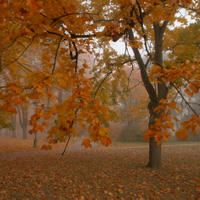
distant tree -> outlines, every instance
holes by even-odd
[[[18,105],[17,109],[18,107],[19,121],[20,125],[23,131],[23,139],[27,139],[28,135],[27,137],[28,133],[28,109],[27,105],[28,107],[27,103],[24,102],[20,107]]]
[[[12,118],[11,119],[13,129],[12,132],[12,136],[10,137],[15,138],[17,137],[16,130],[17,125],[16,127],[17,123],[16,118],[16,114],[13,114]]]

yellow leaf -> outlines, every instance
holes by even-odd
[[[6,190],[2,190],[0,193],[2,194],[6,194]]]
[[[122,189],[118,189],[118,191],[121,195],[123,193]]]
[[[113,194],[111,192],[107,193],[111,196],[113,196]]]

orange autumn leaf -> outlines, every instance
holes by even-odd
[[[43,122],[42,125],[43,126],[48,127],[49,124],[47,122]]]
[[[81,128],[85,130],[86,128],[85,124],[78,124]]]
[[[104,137],[100,139],[102,144],[103,145],[107,147],[108,146],[111,144],[113,139],[112,139],[109,137]]]
[[[45,120],[49,120],[52,116],[53,115],[47,113],[43,115],[43,117]]]
[[[39,131],[35,128],[33,128],[30,130],[29,131],[30,134],[37,133]]]
[[[178,130],[175,134],[179,139],[183,139],[183,140],[187,139],[189,134],[187,130],[183,129]]]
[[[167,143],[169,139],[168,138],[168,137],[164,136],[163,138]]]
[[[12,102],[13,102],[15,106],[19,105],[24,101],[22,99],[18,98],[17,99],[13,99]]]
[[[37,129],[42,133],[42,132],[46,132],[41,125],[37,125]]]
[[[92,146],[90,142],[92,142],[88,139],[84,139],[81,145],[81,146],[85,146],[85,148],[91,147],[89,148],[93,147]]]
[[[146,140],[150,141],[150,135],[146,134],[144,134],[143,139]]]
[[[161,144],[163,143],[159,140],[158,142],[157,140],[157,146],[163,145]]]

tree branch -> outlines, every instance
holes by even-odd
[[[96,94],[97,94],[101,86],[107,78],[112,72],[112,69],[104,78],[100,84],[99,85],[97,89],[94,94],[94,100],[96,98]]]
[[[134,53],[136,59],[141,72],[141,76],[145,87],[149,95],[150,99],[152,102],[156,102],[158,101],[155,89],[153,87],[148,77],[145,65],[144,64],[139,51],[138,49],[134,47],[134,37],[132,29],[130,29],[128,30],[129,36],[129,42],[131,43],[132,49]]]
[[[51,76],[54,72],[56,64],[58,53],[61,42],[63,38],[64,37],[61,37],[58,44],[56,51],[56,53],[54,59],[54,63],[53,68],[51,74]]]
[[[169,83],[175,88],[175,89],[181,97],[192,111],[198,118],[199,116],[197,113],[191,106],[187,101],[182,94],[172,82]]]
[[[16,63],[18,64],[23,68],[30,72],[34,72],[23,65],[19,62]]]
[[[25,52],[26,50],[27,52],[27,50],[31,45],[34,39],[37,35],[38,34],[34,35],[31,41],[28,46],[24,49],[24,51],[22,51],[22,53],[17,57],[19,58],[14,59],[15,60],[10,63],[11,64],[17,61],[18,59],[19,61],[19,59]]]
[[[71,133],[68,138],[68,140],[65,147],[63,152],[62,154],[63,156],[67,148],[69,141],[71,137]]]

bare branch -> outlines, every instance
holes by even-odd
[[[109,64],[110,66],[119,65],[123,65],[129,62],[132,62],[137,60],[135,59],[130,59],[128,60],[127,60],[119,64],[117,63],[113,63]]]
[[[20,66],[30,72],[34,72],[33,71],[29,69],[19,62],[17,62]]]
[[[184,101],[192,111],[198,118],[199,116],[197,113],[191,106],[187,101],[182,94],[172,82],[169,83],[175,88],[175,89]]]
[[[97,89],[94,94],[94,100],[96,98],[96,94],[97,94],[100,88],[109,75],[112,73],[112,69],[104,78],[99,85]]]
[[[56,55],[55,53],[53,68],[51,74],[53,74],[55,69],[57,58],[60,45],[63,38],[64,37],[61,37],[58,44],[56,51]]]
[[[19,60],[19,59],[25,52],[26,50],[27,52],[27,50],[31,45],[32,44],[34,39],[37,35],[38,34],[34,35],[31,41],[28,45],[24,50],[23,52],[22,50],[22,53],[15,59],[13,59],[15,60],[10,63],[11,64]]]

